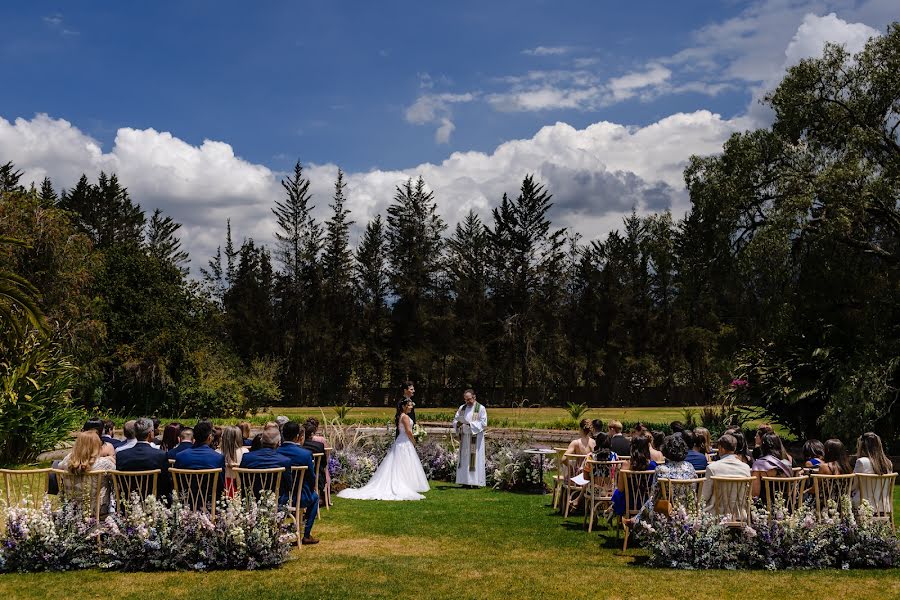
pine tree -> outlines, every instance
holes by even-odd
[[[56,192],[53,187],[51,180],[46,176],[42,181],[39,196],[41,203],[45,206],[55,206],[58,201],[58,197]]]
[[[360,365],[358,372],[359,379],[368,387],[377,387],[383,385],[385,377],[389,353],[388,341],[390,324],[387,306],[388,280],[387,244],[383,220],[379,214],[367,226],[357,249],[355,259],[355,293],[360,309],[360,316],[356,321],[358,330],[355,336],[359,343]]]
[[[0,165],[0,193],[7,193],[15,191],[20,192],[24,192],[25,191],[24,187],[19,184],[22,175],[22,171],[15,169],[13,162],[7,162],[6,164]]]
[[[89,183],[84,174],[75,187],[69,191],[63,191],[60,201],[60,207],[73,212],[77,226],[90,236],[95,245],[102,249],[118,243],[141,244],[145,222],[145,215],[139,204],[133,203],[128,194],[127,189],[121,186],[115,174],[108,176],[102,171],[96,185]]]
[[[151,217],[147,230],[147,246],[151,255],[178,268],[183,275],[187,275],[189,270],[186,266],[190,261],[188,253],[181,249],[181,241],[175,234],[181,227],[180,223],[175,222],[170,216],[163,217],[161,209],[156,209]]]

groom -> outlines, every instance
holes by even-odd
[[[460,438],[460,452],[457,471],[456,483],[466,487],[486,485],[485,464],[484,434],[487,424],[487,417],[485,408],[477,402],[474,390],[468,388],[464,393],[465,403],[458,409],[453,422],[453,430]]]

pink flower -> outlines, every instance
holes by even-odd
[[[746,379],[733,379],[730,384],[732,388],[746,387],[749,383]]]

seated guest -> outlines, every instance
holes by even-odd
[[[292,485],[291,460],[286,456],[277,452],[280,445],[280,432],[275,428],[269,428],[262,433],[262,448],[258,450],[244,453],[241,460],[240,467],[250,469],[284,468],[285,472],[282,476],[278,499],[279,505],[286,505],[289,501]],[[258,496],[260,489],[255,489],[254,493]]]
[[[322,443],[324,448],[328,448],[328,442],[324,435],[322,434],[319,421],[314,417],[309,417],[308,421],[316,427],[316,430],[312,437],[313,441]],[[328,457],[327,456],[322,459],[325,478],[325,485],[329,486],[331,481],[330,476],[330,471],[328,468],[327,461]],[[414,407],[410,414],[414,424],[415,422]]]
[[[590,420],[585,418],[581,420],[579,425],[580,433],[580,437],[571,441],[567,448],[566,453],[576,455],[589,455],[593,453],[596,442],[590,437],[591,429],[591,425]]]
[[[663,464],[659,464],[655,469],[655,475],[650,494],[648,499],[641,511],[634,520],[634,523],[646,517],[653,511],[656,501],[662,497],[662,491],[659,481],[660,479],[681,480],[693,479],[697,476],[693,466],[685,460],[688,453],[688,445],[683,431],[681,435],[674,434],[666,437],[662,444],[662,453],[667,461]]]
[[[242,421],[236,425],[240,428],[242,435],[244,445],[248,447],[252,444],[251,428],[251,424],[247,421]]]
[[[702,453],[707,456],[714,451],[711,444],[711,438],[709,430],[703,427],[697,427],[692,431],[693,443],[693,448],[697,451]]]
[[[262,434],[258,432],[253,438],[249,447],[249,451],[254,451],[258,450],[262,448]]]
[[[210,421],[200,421],[193,429],[194,440],[192,447],[176,453],[174,467],[180,469],[200,470],[211,469],[221,469],[222,473],[218,479],[216,495],[219,496],[224,488],[225,470],[225,458],[209,446],[213,438],[213,427]]]
[[[166,452],[173,449],[179,445],[179,435],[182,428],[181,423],[174,422],[166,425],[167,426],[163,429],[162,442],[160,445],[160,449]]]
[[[774,429],[768,425],[760,425],[756,432],[754,441],[755,445],[752,451],[752,457],[754,461],[762,456],[762,451],[761,446],[763,437],[768,434],[774,434]]]
[[[305,437],[303,447],[315,454],[321,452],[324,456],[325,448],[323,443],[313,439],[318,426],[316,419],[308,420],[304,423]],[[320,501],[322,496],[321,492],[324,490],[325,480],[324,471],[327,466],[323,456],[319,465],[318,490],[320,493]]]
[[[164,450],[151,448],[150,442],[153,438],[153,422],[147,418],[141,418],[136,420],[134,427],[136,443],[133,447],[124,450],[116,455],[117,468],[121,471],[143,471],[159,469],[161,472],[157,480],[157,496],[161,497],[171,495],[171,480],[168,472],[169,464]]]
[[[709,463],[706,470],[703,486],[703,499],[708,510],[713,509],[713,484],[712,477],[751,477],[751,468],[745,461],[736,454],[737,442],[735,436],[725,433],[717,441],[718,460]]]
[[[620,516],[624,515],[626,509],[625,488],[625,470],[636,471],[642,471],[655,470],[657,465],[650,457],[650,444],[649,437],[643,435],[632,438],[630,446],[631,454],[628,460],[624,461],[617,478],[617,486],[612,497],[613,513]],[[644,497],[642,496],[650,490],[637,490],[632,490],[632,505],[636,504],[638,498]]]
[[[73,450],[61,461],[58,468],[75,475],[84,475],[90,472],[116,470],[115,456],[106,456],[102,455],[103,444],[94,428],[78,433]],[[67,496],[77,501],[85,495],[93,493],[96,489],[84,487],[92,485],[93,480],[78,477],[65,485],[71,483],[72,487],[68,487],[64,490]],[[99,494],[101,515],[109,512],[111,488],[111,484],[108,477],[103,477],[100,483],[101,487]]]
[[[595,448],[597,447],[596,442],[598,436],[602,433],[608,437],[607,431],[601,419],[593,419],[591,422],[591,435],[595,440]]]
[[[686,456],[685,460],[692,465],[695,471],[700,471],[705,470],[708,464],[708,458],[705,438],[697,434],[698,429],[693,431],[685,430],[682,435],[689,449]]]
[[[623,427],[621,422],[613,420],[608,423],[608,433],[610,437],[610,449],[619,456],[630,456],[630,440],[623,435],[622,432]]]
[[[240,466],[244,454],[249,451],[249,447],[244,446],[242,432],[237,426],[230,426],[223,429],[222,438],[220,446],[216,451],[224,456],[226,469],[225,474],[225,492],[228,497],[233,497],[237,490],[236,474],[234,473],[233,469]]]
[[[685,429],[685,427],[681,421],[675,420],[670,423],[670,429],[672,434],[675,435],[681,434]]]
[[[598,431],[594,438],[595,444],[593,459],[596,461],[614,461],[618,460],[618,455],[610,449],[610,437],[605,431]]]
[[[873,432],[866,432],[858,439],[857,452],[857,458],[854,468],[855,473],[883,475],[893,473],[893,465],[886,455],[883,449],[881,438]],[[873,506],[877,505],[877,499],[867,496],[860,498],[859,486],[856,486],[853,496],[854,504],[858,505],[863,498]],[[873,490],[865,490],[869,493]]]
[[[780,438],[775,433],[767,433],[762,436],[760,447],[760,457],[754,461],[751,469],[754,480],[751,487],[751,492],[754,497],[759,497],[762,489],[762,477],[792,477],[791,461],[783,458],[784,452]]]
[[[744,434],[741,430],[732,428],[725,431],[724,433],[730,435],[735,439],[736,445],[734,455],[740,460],[749,466],[753,463],[746,441]],[[712,457],[714,462],[720,459],[721,455],[717,452],[716,456]]]
[[[175,459],[178,453],[193,447],[194,431],[192,427],[182,427],[178,436],[179,441],[177,445],[167,451],[167,459]]]
[[[87,420],[83,427],[82,431],[86,432],[89,431],[95,432],[98,437],[101,441],[102,447],[100,456],[115,456],[115,447],[112,443],[103,441],[103,437],[105,428],[104,421],[97,418],[92,418]]]
[[[289,418],[285,416],[281,415],[280,415],[275,418],[275,422],[279,430],[279,433],[281,433],[284,424],[288,422]]]
[[[663,462],[665,458],[661,450],[662,445],[666,437],[664,433],[660,431],[652,431],[650,434],[650,440],[651,444],[650,451],[651,460],[658,463],[658,464]]]
[[[114,449],[123,443],[123,442],[113,437],[114,429],[115,425],[113,421],[108,419],[103,421],[103,435],[101,435],[101,441],[112,445]]]
[[[848,454],[842,442],[838,439],[829,439],[824,443],[823,461],[819,468],[819,474],[824,475],[846,475],[854,472],[850,462]]]
[[[160,429],[161,421],[157,416],[152,416],[151,418],[154,427],[153,432],[153,438],[151,442],[154,446],[158,449],[162,442],[162,438]]]
[[[307,470],[302,482],[302,488],[300,492],[300,507],[306,509],[305,513],[306,523],[304,534],[301,543],[306,545],[318,543],[318,539],[311,537],[311,531],[318,512],[319,498],[314,486],[314,480],[312,476],[314,469],[314,463],[311,451],[301,447],[305,440],[305,430],[296,422],[290,421],[284,424],[282,431],[285,441],[277,452],[289,458],[293,466],[306,466]],[[297,493],[296,488],[293,493]]]
[[[802,449],[804,460],[804,467],[810,469],[818,471],[824,459],[824,446],[822,442],[817,439],[809,439],[804,444]]]
[[[115,449],[116,453],[134,447],[136,443],[135,434],[135,420],[129,420],[124,423],[123,428],[124,441]]]
[[[217,425],[213,425],[213,438],[209,446],[216,451],[219,447],[223,432],[223,428]]]

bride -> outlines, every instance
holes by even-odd
[[[404,398],[398,406],[395,421],[397,429],[397,437],[383,460],[370,480],[364,487],[356,489],[346,489],[338,493],[338,497],[367,500],[419,500],[425,498],[420,492],[429,491],[429,484],[415,448],[412,432],[412,421],[408,414],[413,406],[412,399]]]

